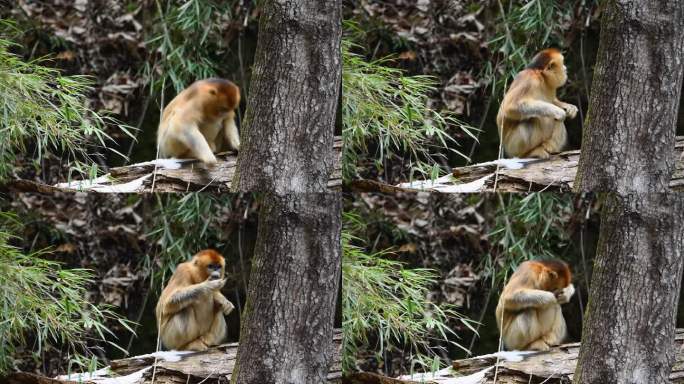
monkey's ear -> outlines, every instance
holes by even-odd
[[[553,270],[549,270],[549,276],[550,278],[556,280],[554,279],[558,279],[558,274],[557,272]]]
[[[212,88],[212,89],[209,90],[209,93],[212,95],[216,95],[216,90]]]

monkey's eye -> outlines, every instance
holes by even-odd
[[[220,264],[209,264],[207,267],[208,269],[213,270],[220,270],[221,268]]]

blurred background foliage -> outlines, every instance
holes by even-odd
[[[86,288],[95,276],[90,270],[79,268],[65,269],[61,263],[48,260],[50,250],[44,249],[26,253],[12,244],[23,227],[17,216],[10,212],[0,211],[0,284],[2,291],[0,298],[0,337],[3,341],[0,346],[0,376],[13,370],[16,365],[15,356],[23,353],[38,365],[55,346],[59,346],[59,352],[68,358],[67,370],[96,370],[98,352],[102,354],[102,344],[124,350],[112,340],[116,336],[106,323],[114,322],[133,334],[131,322],[116,312],[113,307],[105,304],[95,305],[89,302]],[[32,344],[28,341],[33,341],[33,348],[26,348]]]

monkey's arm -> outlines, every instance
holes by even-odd
[[[556,292],[555,295],[559,304],[563,304],[568,303],[575,292],[574,286],[572,283],[570,284],[564,288]]]
[[[561,108],[565,111],[567,116],[571,119],[575,117],[578,111],[577,107],[571,104],[567,103],[561,101],[556,98],[553,103],[555,105]]]
[[[557,303],[556,295],[552,292],[533,289],[520,289],[504,298],[503,302],[505,310],[514,311],[529,308],[545,307],[552,304]]]
[[[215,291],[214,294],[214,303],[215,307],[220,308],[224,315],[228,315],[234,309],[234,305],[226,298],[222,295],[220,291]]]
[[[196,123],[178,122],[176,126],[174,126],[172,132],[174,132],[175,139],[181,142],[191,153],[193,158],[198,159],[207,164],[215,164],[217,161],[207,141],[200,131]]]
[[[235,123],[235,112],[231,111],[227,117],[223,121],[223,129],[224,141],[228,146],[232,150],[238,151],[240,146],[240,140],[239,133],[237,127]]]
[[[221,289],[226,280],[208,280],[201,283],[187,286],[176,291],[165,300],[162,311],[164,315],[171,315],[180,311],[187,307],[195,301],[201,296],[202,296]]]
[[[529,99],[524,99],[519,102],[510,106],[505,113],[508,118],[516,120],[523,120],[534,117],[549,117],[561,121],[565,119],[566,113],[563,109],[551,103],[539,100]]]

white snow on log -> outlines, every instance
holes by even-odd
[[[181,169],[182,163],[195,161],[197,160],[191,159],[181,159],[171,158],[169,159],[158,159],[146,162],[135,164],[136,166],[155,165],[162,168],[167,169]]]
[[[109,366],[92,372],[78,373],[74,373],[70,375],[64,375],[56,377],[57,380],[67,381],[88,382],[98,384],[135,384],[141,382],[144,373],[152,367],[147,367],[128,375],[115,377],[105,377],[111,374]],[[175,362],[179,361],[186,355],[194,353],[193,351],[160,351],[153,353],[135,357],[139,359],[150,358],[155,358],[169,362]]]
[[[96,378],[110,374],[109,366],[100,369],[92,372],[78,373],[73,373],[69,375],[62,375],[55,377],[55,379],[65,381],[79,381],[79,382]]]
[[[180,361],[183,357],[185,355],[191,354],[196,352],[190,351],[180,351],[173,350],[169,351],[159,351],[149,354],[139,356],[135,357],[140,359],[150,357],[155,357],[163,360],[169,362],[175,362]]]
[[[402,183],[396,186],[402,188],[424,190],[430,190],[448,193],[473,193],[478,192],[483,188],[486,181],[494,175],[493,173],[468,183],[454,184],[456,180],[452,175],[448,175],[435,179],[436,180],[417,181],[406,183]]]
[[[453,178],[451,174],[440,177],[434,180],[419,180],[411,182],[398,184],[397,187],[401,188],[422,189],[427,189],[449,182],[453,182]]]
[[[481,178],[468,183],[461,184],[445,185],[438,186],[433,188],[440,192],[451,193],[473,193],[481,191],[484,186],[486,181],[495,174],[491,174]]]
[[[486,373],[495,366],[492,366],[467,376],[455,376],[459,374],[450,367],[432,373],[428,373],[408,375],[398,377],[399,380],[408,380],[421,382],[425,381],[429,381],[441,384],[479,384],[484,378]]]
[[[153,367],[147,367],[140,370],[125,376],[114,377],[108,378],[96,378],[90,381],[97,384],[135,384],[141,382],[144,373]]]
[[[152,176],[152,174],[146,175],[126,183],[115,185],[111,185],[101,184],[112,182],[108,174],[92,180],[83,180],[57,184],[55,186],[56,188],[71,189],[78,191],[88,191],[88,190],[105,193],[130,193],[137,192],[142,186],[145,180]]]
[[[110,182],[111,181],[109,173],[105,175],[101,176],[91,180],[88,179],[84,180],[77,180],[69,182],[63,183],[59,183],[54,186],[57,188],[62,188],[80,190],[85,190],[95,185],[103,183]]]
[[[525,163],[539,161],[539,159],[533,158],[513,158],[509,159],[499,159],[492,161],[481,163],[471,165],[474,166],[480,166],[497,165],[502,166],[509,169],[521,169],[525,167]]]
[[[515,350],[513,351],[501,351],[494,353],[485,355],[477,356],[479,358],[498,357],[498,358],[513,362],[518,362],[524,360],[525,356],[540,353],[537,351],[521,351]]]
[[[408,380],[422,382],[428,381],[440,384],[480,384],[484,378],[486,373],[496,366],[493,365],[467,376],[458,376],[458,372],[449,367],[432,373],[418,373],[410,375],[404,375],[396,378],[400,380]],[[478,359],[491,358],[497,358],[508,361],[517,362],[524,360],[525,356],[539,353],[536,351],[500,351],[495,353],[485,355],[477,356]]]
[[[142,186],[144,181],[152,176],[151,174],[146,175],[123,184],[113,185],[95,185],[89,189],[99,192],[108,193],[130,193],[137,192]]]
[[[412,182],[402,183],[397,185],[399,188],[434,191],[449,193],[476,193],[484,190],[485,182],[495,174],[493,171],[492,173],[473,181],[466,183],[458,183],[458,181],[453,175],[449,174],[438,178],[434,180],[417,180]],[[513,158],[511,159],[499,159],[492,161],[482,163],[474,164],[468,167],[479,167],[498,166],[510,169],[519,169],[524,168],[527,163],[539,161],[539,159],[531,158]]]
[[[109,366],[90,373],[75,373],[68,375],[57,376],[55,379],[65,381],[86,382],[100,384],[135,384],[141,381],[144,373],[152,367],[147,367],[128,375],[116,377],[103,377],[106,375],[110,374]]]
[[[90,179],[80,180],[56,184],[55,187],[62,189],[71,189],[77,191],[86,191],[90,190],[105,193],[128,193],[137,192],[142,186],[144,181],[151,176],[151,174],[143,176],[139,178],[123,184],[114,185],[110,184],[113,181],[109,173],[91,180]],[[158,159],[151,161],[136,164],[136,166],[152,166],[156,165],[158,168],[175,170],[182,168],[182,163],[196,161],[192,159]]]

